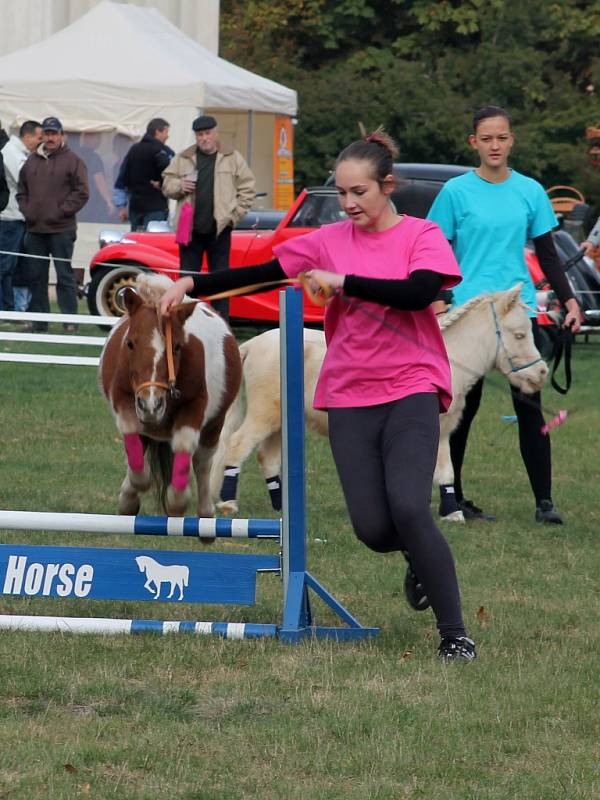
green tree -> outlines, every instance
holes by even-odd
[[[272,0],[222,0],[221,48],[225,58],[298,90],[299,112],[296,133],[296,167],[298,186],[323,182],[340,148],[356,136],[358,120],[370,128],[382,123],[399,141],[402,160],[459,163],[474,163],[467,139],[473,109],[490,102],[506,107],[514,117],[517,138],[513,166],[540,179],[547,186],[558,183],[574,183],[595,202],[600,203],[600,170],[587,162],[585,128],[600,119],[600,59],[597,55],[600,38],[600,2],[577,0],[531,0],[518,4],[502,0],[439,1],[419,0]]]

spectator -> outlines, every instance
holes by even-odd
[[[57,300],[62,313],[77,314],[77,286],[71,262],[76,235],[76,214],[87,202],[89,196],[85,163],[68,148],[60,121],[54,117],[49,117],[42,122],[43,142],[24,164],[19,177],[17,200],[26,222],[24,253],[36,257],[29,259],[34,278],[30,311],[46,312],[50,310],[48,291],[50,255],[53,259],[57,278]],[[32,329],[40,331],[47,330],[47,323],[35,323]],[[65,330],[72,333],[76,330],[75,325],[65,324]]]
[[[178,222],[177,239],[180,250],[180,269],[192,272],[200,272],[203,255],[207,254],[208,268],[211,272],[229,268],[229,259],[232,229],[250,208],[255,197],[255,178],[240,153],[220,144],[216,119],[211,116],[199,116],[191,125],[196,137],[196,143],[176,156],[163,175],[163,190],[166,196],[178,200]],[[228,320],[229,306],[227,299],[213,302],[214,307],[224,318]]]
[[[428,218],[438,224],[453,248],[463,274],[463,282],[454,290],[456,303],[460,305],[479,294],[507,289],[519,282],[523,283],[523,302],[529,307],[534,338],[538,343],[535,290],[524,259],[525,240],[531,238],[544,273],[567,311],[563,327],[577,331],[581,323],[581,313],[556,252],[551,232],[557,222],[547,195],[540,183],[509,168],[508,163],[514,140],[510,115],[498,106],[485,106],[475,113],[469,143],[477,153],[480,163],[476,169],[447,181],[431,207]],[[542,434],[543,420],[540,391],[524,397],[511,386],[513,404],[518,421],[520,449],[535,500],[535,518],[539,523],[562,524],[563,520],[552,499],[551,453],[549,436]],[[479,408],[484,382],[483,377],[468,392],[462,419],[450,439],[450,449],[455,481],[453,487],[440,486],[442,514],[447,492],[452,494],[466,518],[493,521],[493,517],[463,496],[462,470],[470,427]]]
[[[96,132],[85,132],[80,134],[79,139],[69,137],[69,147],[84,161],[87,170],[90,195],[85,207],[78,216],[78,222],[110,222],[115,212],[115,207],[112,199],[112,195],[106,178],[103,158],[99,151],[102,141],[101,134]]]
[[[144,136],[141,141],[133,145],[126,155],[114,188],[121,191],[121,195],[112,193],[119,207],[119,218],[124,222],[127,218],[126,202],[127,196],[124,191],[129,194],[129,218],[132,231],[145,229],[150,220],[168,220],[168,203],[162,192],[162,173],[174,155],[174,151],[166,145],[170,128],[167,120],[156,118],[149,122]]]
[[[29,156],[39,145],[42,139],[42,130],[39,122],[28,120],[21,126],[18,136],[13,135],[2,149],[1,156],[4,160],[4,171],[9,194],[8,201],[0,215],[0,309],[26,311],[29,301],[29,297],[13,290],[13,275],[19,267],[19,256],[14,254],[21,252],[25,231],[25,222],[16,200],[16,196],[19,174],[23,165]],[[18,295],[18,299],[12,295]]]

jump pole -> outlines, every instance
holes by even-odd
[[[282,553],[276,555],[70,547],[10,545],[0,544],[0,596],[43,596],[135,601],[254,604],[257,574],[279,573],[283,586],[283,624],[269,624],[77,617],[0,615],[0,628],[78,633],[180,633],[215,634],[227,638],[278,637],[282,642],[295,643],[307,638],[329,638],[339,640],[356,640],[377,634],[380,630],[363,626],[306,570],[306,520],[305,495],[303,323],[302,292],[292,288],[280,292],[282,428],[282,520],[209,519],[0,511],[0,529],[185,537],[279,539]],[[344,625],[324,627],[314,622],[309,599],[309,590],[316,594]]]

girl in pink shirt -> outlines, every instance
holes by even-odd
[[[443,660],[474,660],[476,647],[465,631],[454,563],[450,548],[430,515],[430,498],[439,437],[439,413],[447,409],[451,400],[451,380],[447,355],[431,303],[440,290],[460,282],[460,272],[448,243],[435,223],[397,214],[389,199],[395,185],[392,168],[396,148],[390,137],[380,130],[346,147],[337,158],[335,175],[341,206],[349,218],[274,247],[276,259],[263,265],[181,278],[165,293],[160,310],[165,314],[188,292],[206,295],[259,282],[277,280],[307,272],[315,292],[325,288],[334,293],[325,314],[325,331],[328,347],[315,394],[315,407],[327,410],[332,451],[356,536],[375,552],[402,551],[408,563],[404,584],[407,601],[416,610],[433,609],[441,639],[438,651]]]

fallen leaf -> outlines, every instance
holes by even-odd
[[[480,606],[476,614],[476,617],[481,626],[485,626],[489,620],[489,616],[484,606]]]

